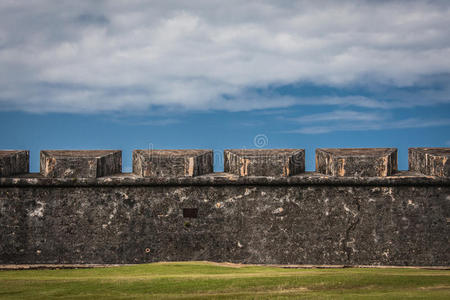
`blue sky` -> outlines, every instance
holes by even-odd
[[[314,171],[314,149],[321,147],[398,147],[400,169],[407,169],[407,148],[417,146],[450,147],[450,1],[296,1],[126,1],[40,1],[30,2],[0,1],[0,149],[31,149],[31,171],[39,171],[39,151],[45,149],[122,149],[124,171],[131,171],[131,153],[132,149],[203,148],[216,150],[215,170],[222,170],[222,150],[229,148],[306,148],[306,168]]]

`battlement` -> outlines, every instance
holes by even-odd
[[[0,177],[5,177],[12,176],[29,172],[29,151],[21,150],[0,150]]]
[[[0,263],[139,263],[160,261],[199,260],[226,261],[242,263],[384,265],[421,265],[448,266],[450,259],[450,148],[409,148],[409,170],[399,171],[397,165],[397,148],[350,149],[327,149],[316,149],[316,171],[305,171],[305,149],[230,149],[224,151],[224,172],[213,172],[213,150],[133,150],[131,173],[122,173],[122,152],[118,150],[43,150],[40,154],[40,173],[29,173],[29,150],[0,150]]]
[[[41,173],[44,177],[55,178],[94,178],[106,176],[121,172],[121,168],[122,152],[114,150],[59,150],[46,150],[40,152],[40,169]]]
[[[0,150],[0,177],[19,178],[58,178],[79,179],[107,177],[112,179],[120,177],[127,178],[152,178],[147,182],[165,182],[165,179],[206,176],[212,178],[227,177],[236,182],[236,177],[271,177],[271,181],[277,181],[296,182],[288,177],[306,178],[318,176],[322,178],[339,177],[348,177],[361,182],[365,180],[383,182],[382,178],[389,177],[385,182],[425,177],[431,182],[447,182],[446,178],[450,178],[450,148],[409,148],[409,171],[397,171],[397,148],[325,148],[316,150],[316,172],[305,172],[305,149],[242,149],[224,150],[224,172],[213,173],[213,150],[134,150],[132,158],[133,173],[122,173],[122,152],[118,150],[42,150],[40,154],[40,174],[29,174],[29,151],[21,150]]]

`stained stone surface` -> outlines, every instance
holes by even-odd
[[[305,153],[304,149],[231,149],[229,150],[224,150],[224,171],[241,176],[290,176],[302,173],[305,171]]]
[[[40,154],[40,171],[43,176],[51,178],[94,178],[106,176],[122,172],[121,171],[122,163],[122,151],[118,150],[43,150]]]
[[[133,173],[145,177],[180,177],[187,176],[191,177],[211,173],[213,172],[213,150],[133,150]]]
[[[73,177],[53,178],[34,173],[0,178],[0,264],[111,264],[201,260],[264,264],[450,266],[450,177],[424,176],[413,171],[400,171],[390,176],[369,177],[355,176],[350,177],[328,176],[313,172],[306,172],[291,176],[241,176],[230,173],[214,173],[205,175],[172,177],[171,174],[186,173],[186,166],[167,159],[167,155],[162,155],[164,163],[156,166],[175,170],[158,177],[154,176],[145,177],[127,173],[95,178],[72,172]],[[70,150],[64,155],[44,154],[43,163],[45,168],[47,156],[51,160],[48,165],[64,174],[70,164],[57,157],[76,158],[72,163],[76,166],[82,166],[80,173],[87,171],[84,163],[94,157],[102,164],[101,158],[110,154],[92,155],[86,153],[77,156]],[[361,159],[370,158],[364,168],[381,168],[373,165],[374,158],[363,149],[354,149],[350,152]],[[198,154],[182,155],[178,152],[174,157],[191,158]],[[385,150],[375,149],[378,157],[385,157]],[[344,155],[346,167],[354,163]],[[208,158],[209,164],[212,172],[212,158]]]
[[[323,174],[342,177],[347,176],[370,177],[378,177],[389,176],[393,174],[397,171],[397,148],[349,148],[345,149],[329,148],[323,148],[321,149],[316,149],[316,171]]]
[[[409,166],[409,170],[419,172],[426,175],[444,177],[450,177],[450,148],[409,148],[409,154],[408,158]]]
[[[6,177],[19,174],[28,173],[29,171],[29,151],[25,150],[0,150],[0,177]]]
[[[37,263],[141,263],[163,261],[180,261],[199,260],[270,264],[311,264],[448,266],[450,259],[450,245],[447,240],[450,235],[450,186],[371,186],[295,185],[288,186],[246,185],[162,185],[136,186],[128,185],[67,187],[45,186],[0,187],[0,264]],[[183,217],[184,209],[198,209],[196,217]]]

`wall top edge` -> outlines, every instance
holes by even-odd
[[[116,153],[122,153],[122,150],[42,150],[40,151],[41,155],[47,155],[58,158],[98,158],[102,156],[108,155]]]
[[[438,147],[431,147],[429,148],[408,148],[410,152],[411,151],[416,151],[433,155],[442,155],[446,156],[450,155],[450,148]]]
[[[227,173],[214,173],[193,177],[139,177],[132,173],[123,173],[115,175],[97,178],[48,178],[44,177],[38,173],[33,173],[8,177],[0,178],[0,187],[31,187],[36,186],[61,187],[108,186],[187,186],[244,185],[289,186],[304,185],[302,186],[315,185],[348,186],[450,186],[450,177],[427,176],[416,172],[408,171],[400,171],[391,176],[381,177],[336,177],[313,172],[307,172],[297,175],[286,177],[258,176],[240,176]]]
[[[0,150],[0,157],[4,156],[8,156],[13,154],[22,153],[29,153],[29,150],[19,150],[10,149],[6,150]]]
[[[327,152],[334,155],[341,156],[368,156],[366,155],[373,156],[388,155],[392,153],[397,152],[397,148],[317,148],[315,153],[320,152]]]
[[[300,154],[304,154],[305,153],[305,149],[281,148],[279,149],[226,149],[223,151],[226,156],[228,152],[229,153],[240,156],[248,157],[249,156],[261,157],[262,156],[266,157],[275,156],[288,156]]]
[[[209,153],[213,153],[213,149],[134,149],[133,153],[149,155],[162,156],[194,156],[201,155]]]

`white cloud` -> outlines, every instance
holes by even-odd
[[[119,118],[121,117],[113,118],[109,117],[108,120],[111,121],[121,124],[123,124],[133,126],[165,126],[170,125],[177,124],[181,122],[179,119],[168,118],[164,119],[159,119],[141,120],[133,118],[134,119],[126,118]]]
[[[332,111],[334,112],[321,113],[308,115],[296,118],[294,120],[300,123],[312,123],[328,121],[361,121],[370,122],[384,120],[386,116],[375,113],[370,113],[351,111]]]
[[[313,134],[318,134],[339,131],[363,131],[376,130],[395,129],[420,128],[446,126],[450,125],[450,118],[432,119],[415,118],[399,119],[395,120],[390,114],[373,112],[341,111],[333,111],[331,112],[322,113],[303,116],[290,120],[304,125],[301,128],[291,131],[292,133]],[[316,125],[316,123],[320,123],[323,125]]]
[[[399,104],[386,103],[359,96],[339,98],[298,98],[248,94],[248,90],[302,82],[343,87],[359,84],[382,84],[401,87],[415,85],[427,75],[450,73],[450,3],[446,1],[219,1],[89,1],[5,1],[0,1],[0,108],[38,112],[64,111],[68,112],[141,111],[153,106],[164,106],[192,109],[248,110],[260,108],[286,107],[297,104],[353,105],[378,108],[394,106],[421,105],[425,102],[449,102],[448,93],[430,91],[427,99],[409,100],[403,95]]]

